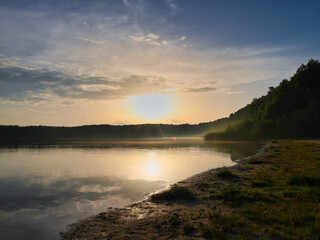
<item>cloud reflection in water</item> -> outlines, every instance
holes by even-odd
[[[165,186],[167,182],[161,181],[133,180],[112,176],[98,176],[61,179],[48,183],[44,177],[26,176],[17,176],[0,179],[0,225],[3,239],[56,239],[58,232],[64,229],[66,225],[86,216],[106,210],[106,208],[111,206],[116,207],[121,206],[140,199],[146,194],[159,189]],[[54,226],[52,222],[56,223]]]

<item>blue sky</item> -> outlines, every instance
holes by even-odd
[[[102,123],[121,124],[147,122],[181,123],[186,122],[194,123],[214,120],[227,115],[267,92],[268,86],[277,86],[282,79],[292,76],[301,63],[305,63],[311,58],[319,59],[320,47],[318,43],[320,36],[320,1],[234,1],[148,0],[40,1],[0,1],[0,124],[11,124],[30,125],[34,124],[53,125],[74,125]],[[150,119],[133,111],[131,105],[133,98],[147,96],[168,96],[172,104],[166,115],[156,119]],[[154,102],[162,109],[169,108],[158,102]]]
[[[207,44],[213,43],[221,46],[230,45],[242,46],[259,45],[300,45],[302,40],[311,48],[318,47],[316,43],[316,38],[320,36],[317,27],[320,22],[319,7],[319,1],[256,1],[197,1],[187,1],[186,8],[187,12],[177,19],[182,25],[184,21],[188,25],[192,26],[192,34],[197,35],[206,40]],[[189,16],[184,19],[185,14]]]

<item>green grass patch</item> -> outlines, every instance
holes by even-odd
[[[257,165],[265,163],[265,162],[259,159],[252,159],[254,160],[249,160],[249,162],[250,164]]]
[[[254,180],[253,182],[252,180],[251,186],[254,187],[259,187],[261,188],[271,186],[271,182],[270,181],[258,180]]]
[[[320,201],[320,188],[316,187],[312,187],[308,186],[301,187],[299,186],[298,188],[294,187],[288,188],[283,191],[283,196],[287,198],[297,199],[301,200],[310,201]]]
[[[152,195],[151,198],[152,201],[166,201],[185,200],[192,200],[196,199],[196,197],[194,193],[189,189],[188,188],[174,185],[173,187],[166,191]]]
[[[229,186],[222,190],[220,194],[218,194],[218,198],[222,199],[233,206],[240,206],[244,204],[249,203],[260,201],[271,201],[271,198],[266,195],[265,193],[257,191],[249,190],[251,191],[246,190],[242,190],[238,189],[234,186]]]
[[[303,174],[298,174],[300,175],[294,175],[290,176],[289,180],[287,182],[288,185],[307,186],[320,186],[320,177],[318,176],[311,176]]]
[[[207,191],[210,186],[208,183],[200,183],[196,185],[201,191]]]
[[[314,151],[320,149],[318,144],[306,144],[302,142],[286,141],[279,140],[276,146],[271,148],[270,152],[260,157],[249,160],[250,165],[245,165],[238,171],[228,168],[221,168],[209,182],[198,183],[198,197],[201,201],[201,205],[197,208],[196,215],[186,219],[172,217],[170,226],[179,226],[179,228],[171,228],[184,234],[184,238],[201,235],[207,239],[285,239],[289,240],[308,239],[320,239],[320,165],[319,161],[320,151]],[[189,233],[192,226],[196,226],[194,232]],[[161,199],[167,200],[167,196]]]
[[[169,226],[171,227],[175,227],[179,225],[180,225],[179,216],[177,213],[174,213],[168,220]]]
[[[188,222],[184,222],[186,223],[183,223],[182,228],[184,235],[186,235],[190,234],[195,231],[195,229],[192,225],[192,224]]]
[[[223,214],[218,212],[211,212],[208,217],[209,223],[203,227],[203,233],[207,240],[208,239],[223,239],[221,240],[228,239],[238,239],[230,237],[236,234],[245,235],[243,231],[242,227],[244,224],[242,218],[237,215],[232,214],[232,215]]]
[[[227,179],[234,178],[238,178],[238,176],[232,173],[227,167],[223,167],[217,174],[218,177],[220,178]]]

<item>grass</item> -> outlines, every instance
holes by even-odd
[[[268,187],[272,186],[274,182],[273,177],[273,173],[271,169],[265,168],[263,168],[258,170],[257,169],[255,177],[252,179],[251,180],[251,186],[254,188],[261,188]]]
[[[227,167],[223,167],[217,174],[218,177],[224,179],[237,178],[238,176],[232,173]]]
[[[182,228],[184,235],[187,235],[193,232],[195,229],[190,222],[185,222],[182,226]]]
[[[234,182],[225,184],[219,189],[215,195],[221,202],[223,210],[214,213],[210,213],[208,223],[204,225],[203,232],[204,236],[208,239],[304,239],[320,239],[320,174],[319,145],[315,144],[305,144],[301,142],[283,141],[275,141],[269,152],[259,159],[250,160],[249,163],[254,168],[249,172],[233,172],[223,169],[219,177],[221,180],[231,178],[234,173],[240,178],[245,179],[242,183]]]
[[[192,237],[201,236],[207,239],[314,239],[320,239],[320,172],[319,145],[288,141],[278,140],[270,147],[268,152],[262,156],[254,158],[248,161],[247,165],[242,165],[240,169],[235,168],[231,170],[225,167],[219,170],[215,177],[210,176],[206,181],[197,182],[195,190],[200,201],[199,205],[192,208],[184,208],[184,215],[171,215],[168,220],[169,228],[175,228],[178,235]],[[170,190],[153,196],[153,200],[160,201],[167,201],[195,199],[195,193],[184,187],[173,186]]]
[[[252,159],[254,160],[250,160],[249,163],[252,164],[256,165],[261,164],[265,163],[264,162],[264,161],[259,160],[261,159]]]
[[[208,239],[230,239],[230,235],[233,235],[239,233],[244,234],[242,230],[241,229],[244,223],[242,219],[237,215],[231,215],[223,214],[219,212],[210,212],[208,215],[209,225],[204,226],[203,229],[203,233],[207,240]]]
[[[174,213],[168,220],[168,222],[170,226],[171,227],[175,227],[179,225],[180,223],[179,219],[179,215],[176,213]]]
[[[309,176],[304,174],[300,174],[298,175],[294,175],[290,177],[287,183],[290,185],[305,186],[320,186],[320,177],[318,176]]]
[[[196,199],[196,197],[194,193],[189,189],[188,188],[175,185],[174,186],[169,189],[169,190],[161,192],[161,193],[154,194],[151,196],[151,200],[154,201],[158,202],[161,201],[167,201],[186,200],[192,200]]]
[[[237,189],[232,185],[222,190],[222,192],[217,196],[221,198],[219,199],[223,199],[226,203],[233,205],[231,206],[240,206],[244,204],[251,204],[252,202],[263,201],[271,201],[270,197],[268,197],[265,193],[253,190],[239,190]]]
[[[269,186],[271,183],[267,181],[259,180],[254,180],[253,182],[252,180],[251,186],[256,188],[257,187],[261,188]]]

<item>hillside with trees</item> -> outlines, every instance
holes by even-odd
[[[297,70],[295,74],[289,80],[285,79],[280,83],[278,87],[270,87],[267,95],[261,97],[253,100],[252,103],[232,114],[225,120],[235,124],[230,124],[224,131],[208,133],[205,137],[206,140],[215,140],[222,139],[227,140],[232,139],[236,140],[253,139],[288,138],[315,138],[320,136],[320,64],[318,60],[311,59],[306,65],[302,64]]]

